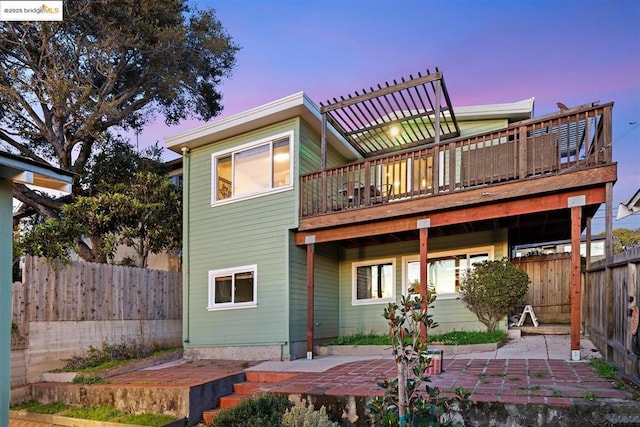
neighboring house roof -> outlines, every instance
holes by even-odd
[[[16,182],[70,193],[74,175],[72,172],[62,170],[45,163],[35,161],[31,159],[6,152],[0,150],[0,177]]]
[[[490,104],[470,106],[465,106],[455,107],[456,118],[460,121],[503,119],[508,119],[509,123],[533,118],[534,114],[534,105],[535,97],[511,103]]]
[[[627,202],[620,204],[618,210],[616,220],[619,220],[626,217],[636,213],[640,211],[640,188]]]

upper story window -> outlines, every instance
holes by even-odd
[[[292,166],[291,158],[293,133],[289,132],[266,139],[247,144],[230,151],[213,154],[213,181],[212,202],[235,198],[242,198],[291,186]]]
[[[429,285],[435,288],[437,298],[442,299],[456,298],[459,296],[460,282],[467,270],[473,268],[473,264],[493,259],[493,247],[480,247],[459,251],[438,253],[430,254],[428,261],[428,279]],[[403,257],[403,294],[418,294],[420,281],[420,264],[419,255]]]
[[[395,259],[386,259],[352,263],[353,285],[352,304],[373,304],[390,302],[395,300]]]

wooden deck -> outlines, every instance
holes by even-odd
[[[459,138],[409,151],[315,172],[301,177],[300,232],[367,221],[388,220],[409,215],[426,214],[447,208],[494,204],[492,209],[500,209],[499,203],[516,198],[530,198],[534,204],[536,195],[552,192],[569,192],[573,189],[594,188],[616,180],[616,170],[611,153],[611,123],[612,104],[580,107],[543,117],[514,123],[505,129],[465,138]]]

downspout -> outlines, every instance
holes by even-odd
[[[190,186],[190,161],[189,148],[182,146],[183,166],[183,252],[182,256],[183,280],[183,337],[185,345],[190,343],[190,277],[190,257],[189,240],[190,208],[189,204],[190,196],[189,192]]]

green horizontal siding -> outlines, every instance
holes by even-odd
[[[300,170],[300,175],[318,171],[321,169],[321,135],[319,134],[305,122],[301,120],[300,125]],[[343,165],[347,162],[344,156],[337,152],[332,146],[327,146],[327,168],[335,167]]]
[[[288,121],[244,135],[196,149],[191,152],[189,228],[189,292],[184,294],[188,301],[189,347],[225,345],[262,344],[284,344],[289,341],[287,319],[290,230],[297,227],[297,186],[288,190],[215,206],[211,206],[212,153],[227,149],[294,129],[294,146],[297,147],[298,119]],[[257,307],[207,311],[208,291],[208,271],[253,264],[257,264]]]
[[[459,121],[460,134],[462,137],[467,136],[476,135],[497,130],[504,129],[508,126],[508,119],[496,119],[492,120],[461,121]]]
[[[317,339],[338,337],[339,315],[338,295],[339,287],[339,277],[338,272],[339,264],[336,253],[337,248],[332,245],[316,245],[314,256],[314,337]],[[306,341],[307,317],[307,286],[306,263],[306,247],[292,249],[295,254],[291,256],[290,305],[290,317],[291,341]]]
[[[412,240],[390,244],[364,247],[346,250],[345,255],[340,264],[340,325],[339,332],[341,336],[361,332],[367,332],[387,333],[387,324],[382,315],[387,303],[364,305],[352,305],[352,262],[391,258],[395,259],[396,299],[400,299],[402,291],[402,257],[419,254],[419,241]],[[471,233],[461,235],[432,238],[428,239],[428,249],[429,253],[450,251],[482,246],[494,246],[494,257],[498,259],[506,255],[506,248],[507,230],[497,230],[499,231]],[[440,325],[435,333],[446,332],[452,330],[480,330],[484,328],[473,313],[467,309],[462,301],[454,299],[436,299],[432,313],[436,322]]]

